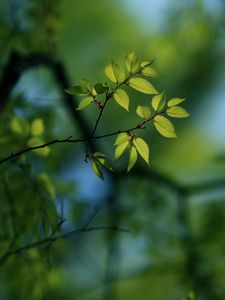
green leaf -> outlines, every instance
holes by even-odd
[[[129,141],[125,141],[127,142],[124,142],[120,144],[117,146],[116,145],[115,152],[115,158],[116,160],[120,158],[127,149],[129,145]]]
[[[184,118],[189,116],[190,115],[183,107],[179,106],[171,106],[173,107],[169,107],[166,112],[170,117],[179,118]]]
[[[126,110],[129,111],[129,97],[127,93],[122,89],[117,89],[114,94],[113,96],[116,102],[122,107]]]
[[[34,147],[44,144],[44,142],[41,138],[37,137],[33,137],[28,140],[27,145],[30,147]],[[47,146],[39,149],[36,149],[31,152],[33,152],[38,155],[41,156],[45,157],[49,155],[50,151],[50,148]]]
[[[107,155],[105,153],[99,152],[95,152],[94,154],[93,152],[93,157],[99,158],[100,157],[104,157]]]
[[[140,65],[142,68],[149,66],[151,63],[150,61],[142,61]]]
[[[154,125],[156,129],[159,133],[165,137],[169,138],[173,138],[177,137],[175,131],[175,129],[173,125],[170,120],[169,120],[163,116],[157,115],[159,116],[155,116],[154,121]]]
[[[77,108],[77,110],[81,110],[88,106],[92,103],[94,102],[92,97],[88,97],[82,100],[81,101],[79,104]]]
[[[169,100],[167,104],[168,107],[174,106],[179,104],[185,101],[187,99],[183,98],[174,98],[170,100]]]
[[[40,175],[39,173],[38,179],[44,187],[48,194],[53,198],[55,198],[56,194],[55,188],[51,180],[47,174],[45,173],[41,173]]]
[[[158,112],[162,110],[165,106],[166,102],[166,96],[164,90],[163,92],[157,95],[152,98],[152,106],[156,112]]]
[[[65,92],[72,95],[78,95],[83,96],[88,94],[87,90],[82,86],[73,86],[67,89],[65,89]]]
[[[110,165],[106,159],[107,158],[101,158],[103,157],[95,159],[102,165],[108,169],[108,170],[113,171],[113,169]]]
[[[150,67],[145,67],[141,72],[141,74],[145,75],[143,76],[148,76],[154,78],[158,76],[158,74],[156,70],[154,68]]]
[[[79,81],[84,89],[87,93],[87,94],[91,92],[92,88],[92,84],[91,81],[90,81],[86,79],[80,79]]]
[[[36,118],[31,124],[31,132],[32,136],[37,136],[43,134],[44,130],[44,124],[42,119],[38,118]]]
[[[137,115],[146,120],[150,117],[151,113],[149,107],[145,106],[142,106],[138,105],[136,111]]]
[[[135,53],[137,52],[132,52],[128,54],[125,59],[125,64],[129,73],[131,73],[131,74],[136,72],[136,70],[137,72],[140,65],[140,62],[137,54]]]
[[[98,161],[94,160],[92,162],[92,168],[94,172],[100,179],[104,180],[103,172],[101,166],[101,165]]]
[[[112,63],[108,65],[105,69],[105,73],[108,79],[115,83],[119,83],[124,81],[125,79],[125,75],[124,71],[121,66],[120,66],[112,61]]]
[[[95,84],[93,89],[92,90],[92,94],[96,96],[96,95],[105,93],[108,88],[108,87],[102,84],[102,83],[99,83]]]
[[[125,132],[126,133],[122,133],[118,134],[114,144],[116,146],[128,141],[132,138]]]
[[[12,122],[11,120],[10,126],[11,130],[17,134],[25,137],[26,136],[29,134],[29,126],[28,122],[24,119],[16,117],[13,117]]]
[[[131,78],[130,80],[129,78],[128,85],[131,87],[136,90],[146,94],[158,94],[158,91],[154,88],[152,84],[146,80],[141,78]]]
[[[149,148],[146,142],[141,138],[135,138],[133,141],[133,143],[137,151],[140,155],[147,163],[148,165],[149,163]]]
[[[128,173],[135,164],[137,160],[137,156],[138,157],[136,148],[133,146],[130,148],[129,160],[128,165],[127,171]]]

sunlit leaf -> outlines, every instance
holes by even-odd
[[[20,136],[24,136],[28,135],[29,131],[29,126],[28,122],[24,119],[16,117],[13,117],[12,122],[11,120],[10,126],[11,130],[17,134],[22,135]]]
[[[158,76],[158,74],[156,70],[154,68],[150,67],[145,67],[141,72],[143,75],[148,76],[154,78]]]
[[[31,124],[31,135],[33,136],[37,136],[43,134],[44,130],[44,124],[42,119],[38,118],[36,118]]]
[[[170,100],[169,100],[167,104],[168,107],[174,106],[179,104],[185,101],[187,99],[183,98],[174,98]]]
[[[77,110],[81,110],[88,106],[92,103],[94,102],[92,97],[88,97],[82,100],[81,101],[79,104],[77,108]]]
[[[82,86],[75,86],[71,87],[67,89],[65,89],[65,92],[69,93],[67,94],[76,95],[81,95],[79,96],[87,95],[88,93],[86,89]]]
[[[45,173],[41,173],[40,175],[39,173],[38,179],[44,187],[48,194],[53,198],[55,198],[56,194],[55,188],[49,176]]]
[[[158,94],[158,91],[154,88],[152,84],[145,79],[141,78],[131,78],[130,80],[129,78],[128,85],[131,87],[136,90],[146,94]]]
[[[125,75],[124,71],[121,66],[113,62],[112,63],[108,65],[105,69],[105,73],[108,79],[115,83],[119,83],[125,80]]]
[[[166,102],[166,97],[165,92],[163,92],[157,95],[152,98],[152,107],[153,107],[156,112],[157,110],[157,112],[162,110],[165,106]]]
[[[149,107],[145,106],[142,106],[138,105],[136,111],[137,115],[146,120],[150,117],[151,113]]]
[[[137,54],[135,53],[137,52],[132,52],[128,54],[125,59],[125,64],[129,73],[133,73],[137,72],[140,66],[140,62]]]
[[[116,146],[115,151],[115,158],[116,160],[120,158],[127,149],[129,145],[129,141],[125,141],[127,142],[124,142]]]
[[[169,107],[166,112],[170,117],[179,118],[184,118],[189,116],[190,115],[183,107],[179,106],[171,106],[173,107]]]
[[[159,133],[165,137],[169,138],[173,138],[177,137],[175,131],[175,129],[173,125],[170,120],[169,121],[166,117],[158,115],[159,116],[155,116],[154,121],[154,125],[156,129]]]
[[[100,179],[104,180],[103,172],[101,166],[101,164],[95,160],[93,160],[92,163],[92,168],[94,172]]]
[[[137,151],[140,155],[147,163],[148,165],[149,163],[149,148],[146,142],[141,138],[135,138],[133,141],[133,143]]]
[[[133,146],[130,148],[129,158],[127,171],[128,173],[135,164],[137,160],[137,156],[138,157],[136,148]]]
[[[97,152],[93,153],[93,156],[96,157],[104,157],[107,155],[104,153],[100,152]]]
[[[126,133],[127,132],[118,134],[116,139],[114,145],[119,145],[130,140],[132,138]]]
[[[109,163],[106,158],[99,157],[95,159],[97,160],[97,161],[109,170],[112,171],[113,171],[113,169]]]
[[[43,144],[44,144],[44,142],[41,138],[37,137],[33,137],[28,140],[27,145],[30,147],[34,147],[39,146]],[[41,156],[45,157],[49,155],[50,151],[50,148],[47,146],[44,147],[39,149],[32,150],[34,151],[31,151],[40,156]]]
[[[113,96],[116,102],[126,110],[129,111],[129,97],[127,93],[122,89],[117,89],[114,94]]]

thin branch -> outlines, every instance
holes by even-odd
[[[12,153],[6,157],[0,160],[0,164],[2,164],[5,162],[18,157],[28,152],[39,149],[44,148],[48,146],[50,146],[54,144],[71,143],[75,143],[88,142],[91,140],[101,139],[117,135],[117,134],[126,132],[133,131],[140,129],[144,129],[144,125],[149,122],[153,120],[155,116],[159,115],[164,113],[164,109],[163,111],[157,112],[150,117],[150,118],[135,126],[134,127],[123,130],[118,130],[107,134],[96,136],[91,136],[86,138],[74,139],[73,140],[71,136],[67,138],[63,139],[56,139],[40,145],[32,147],[29,147],[15,153]]]

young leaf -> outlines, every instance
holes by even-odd
[[[156,112],[161,111],[164,107],[166,103],[166,97],[165,92],[163,92],[157,95],[152,98],[152,106]]]
[[[184,118],[189,116],[189,114],[183,107],[179,106],[171,106],[173,107],[169,107],[166,112],[170,117],[179,118]]]
[[[127,149],[129,145],[129,141],[125,141],[127,142],[122,143],[117,146],[116,145],[115,152],[115,158],[116,160],[120,158]]]
[[[135,73],[138,69],[140,65],[139,59],[137,54],[135,53],[137,52],[132,52],[128,54],[125,59],[125,64],[129,73]]]
[[[125,132],[123,133],[118,134],[114,144],[116,146],[121,144],[130,140],[132,138]]]
[[[123,68],[113,62],[112,63],[108,65],[105,69],[105,73],[108,79],[115,83],[117,83],[121,82],[125,80],[125,74]]]
[[[170,100],[169,100],[167,104],[168,107],[174,106],[179,104],[185,101],[187,99],[183,98],[174,98]]]
[[[92,103],[94,102],[92,97],[88,97],[82,100],[81,101],[79,104],[77,108],[77,110],[81,110],[88,106]]]
[[[94,172],[100,179],[104,180],[103,172],[101,166],[101,165],[98,161],[94,160],[92,162],[92,168]]]
[[[177,137],[175,131],[175,129],[173,125],[170,120],[169,120],[163,116],[157,115],[159,116],[155,116],[154,121],[154,125],[156,129],[159,133],[165,137],[169,138],[173,138]]]
[[[131,78],[130,80],[129,78],[128,85],[131,87],[136,90],[146,94],[158,94],[158,91],[154,88],[152,84],[146,80],[141,78]]]
[[[137,151],[135,147],[133,145],[130,149],[129,159],[127,171],[128,173],[135,164],[137,160]]]
[[[137,151],[140,155],[147,163],[148,165],[149,163],[149,148],[146,142],[141,138],[135,138],[133,141],[133,145],[134,145]]]
[[[34,120],[33,121],[31,125],[31,134],[32,136],[36,136],[41,135],[44,131],[44,127],[43,120],[39,118],[37,118]]]
[[[69,94],[74,95],[78,95],[83,96],[88,94],[87,90],[82,86],[74,86],[72,87],[71,87],[67,89],[65,89],[65,93],[66,92]]]
[[[113,96],[116,102],[126,110],[129,111],[129,97],[127,93],[122,89],[117,89],[114,94]]]
[[[154,68],[150,67],[145,67],[141,72],[144,76],[148,76],[154,78],[158,76],[158,74],[156,70]]]
[[[102,165],[108,169],[108,170],[113,171],[113,169],[110,165],[106,159],[107,158],[101,158],[103,157],[95,159]]]
[[[93,157],[99,158],[107,156],[105,155],[107,154],[100,152],[95,152],[94,154],[93,152]]]
[[[137,115],[146,120],[150,117],[151,113],[149,107],[145,106],[142,106],[138,105],[136,111]]]

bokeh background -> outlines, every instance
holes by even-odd
[[[36,300],[43,299],[85,300],[100,299],[108,300],[135,299],[177,300],[182,299],[192,290],[196,293],[199,300],[225,300],[225,172],[225,68],[225,2],[221,0],[131,0],[91,0],[0,0],[0,57],[1,83],[8,71],[9,77],[1,86],[0,125],[0,158],[26,147],[30,123],[37,118],[41,118],[45,126],[42,138],[46,142],[55,138],[82,137],[92,128],[96,118],[96,109],[90,108],[78,113],[74,111],[79,99],[68,100],[63,90],[67,85],[77,84],[79,78],[87,78],[95,82],[104,80],[104,69],[111,59],[122,62],[126,54],[134,50],[147,59],[155,59],[154,65],[160,76],[152,82],[160,90],[165,88],[168,98],[179,97],[186,98],[185,106],[192,117],[175,122],[178,139],[167,139],[157,134],[151,126],[141,134],[150,144],[150,169],[140,160],[132,172],[126,173],[126,158],[115,164],[115,174],[105,174],[105,182],[100,181],[93,173],[90,164],[84,163],[85,149],[82,144],[52,146],[49,153],[29,153],[25,156],[0,165],[0,255],[31,242],[46,238],[54,229],[63,212],[63,218],[67,221],[57,230],[62,233],[81,227],[97,204],[100,211],[93,217],[92,224],[97,225],[116,226],[130,230],[130,234],[113,231],[89,232],[53,243],[48,247],[36,247],[11,256],[0,264],[0,299]],[[151,98],[130,91],[131,103],[131,115],[112,103],[107,107],[98,130],[99,134],[133,126],[137,121],[134,116],[137,103],[145,103]],[[94,146],[107,153],[113,162],[113,138],[96,141]],[[45,59],[34,62],[38,55],[44,55]],[[10,74],[14,74],[20,70],[16,80]]]

